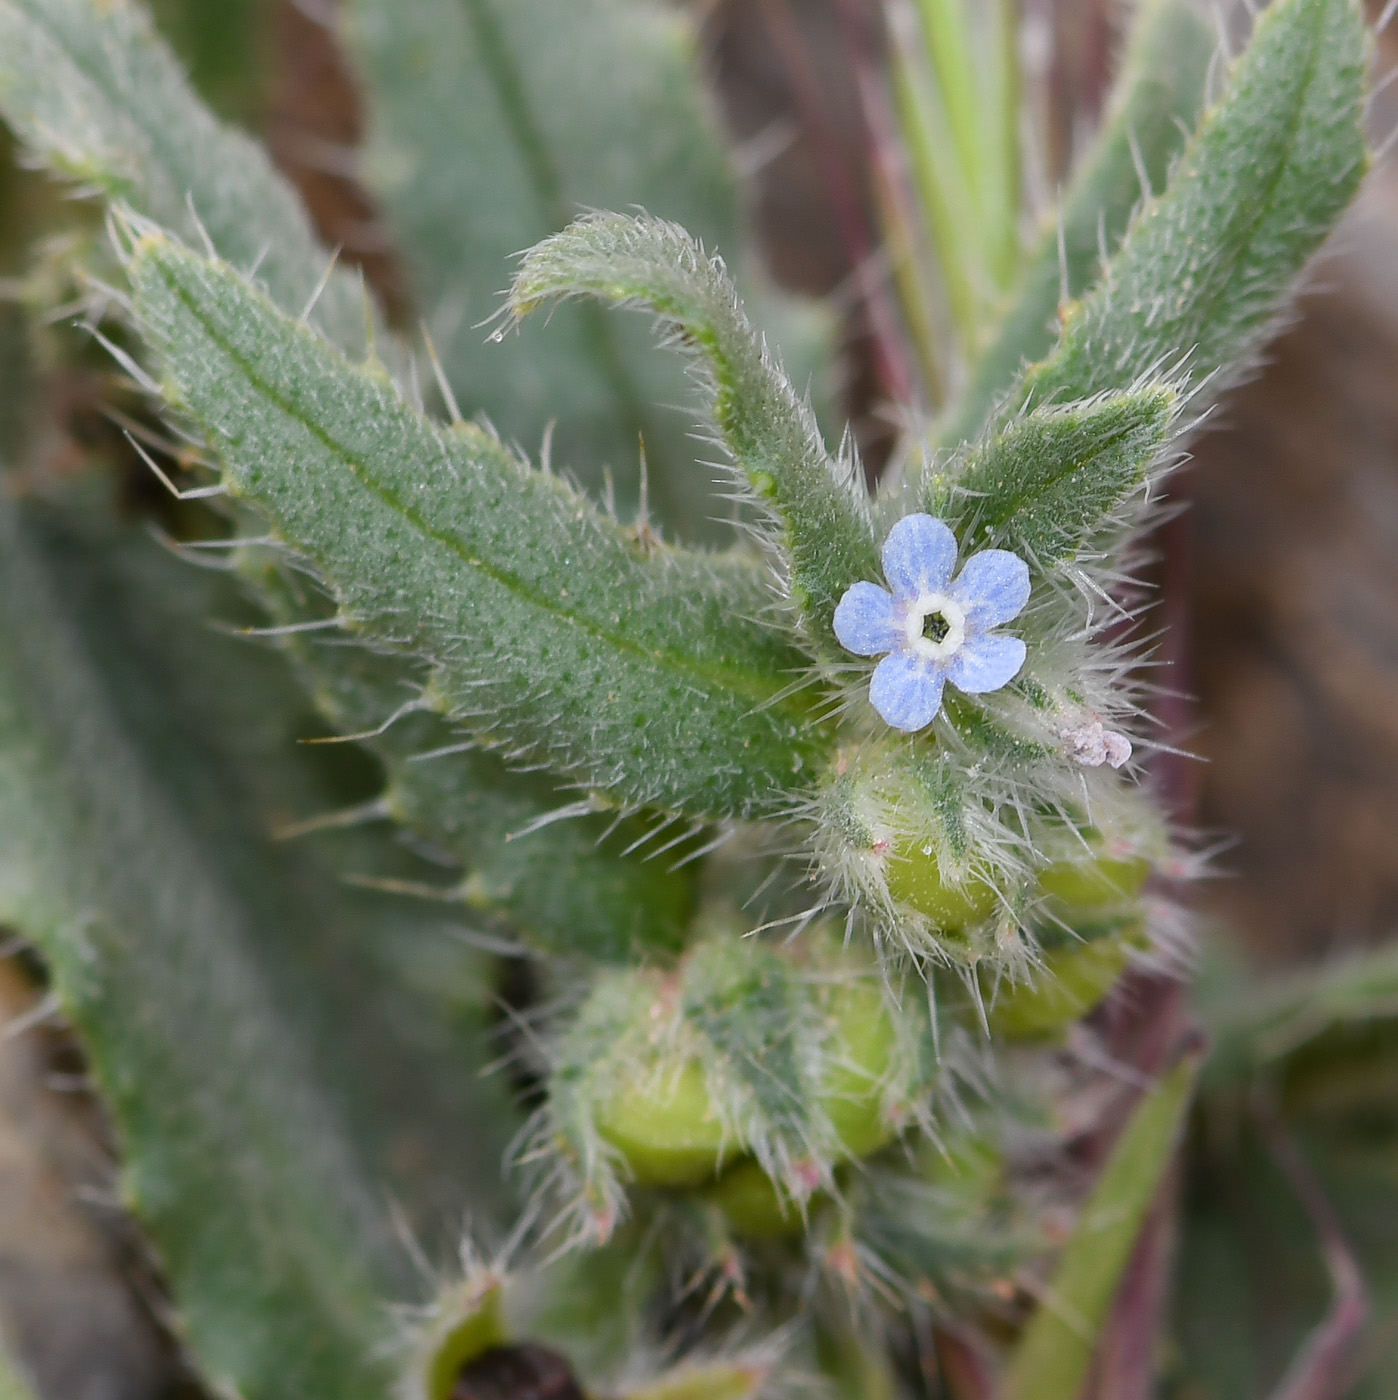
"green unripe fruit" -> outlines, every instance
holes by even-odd
[[[1091,910],[1123,904],[1135,898],[1141,891],[1151,870],[1151,863],[1144,856],[1098,857],[1075,861],[1059,861],[1051,864],[1039,874],[1039,888],[1061,907],[1070,910]]]
[[[899,741],[880,738],[842,748],[821,796],[820,825],[817,840],[821,869],[831,875],[850,903],[886,912],[908,945],[970,964],[993,952],[996,935],[987,923],[1020,892],[1018,871],[999,871],[988,849],[977,845],[974,822],[987,814],[961,781],[955,765],[933,747],[915,749]]]
[[[704,1194],[705,1200],[718,1207],[734,1234],[746,1238],[776,1238],[797,1235],[804,1229],[805,1221],[801,1210],[782,1194],[756,1161],[749,1158],[724,1173]]]
[[[1097,1006],[1115,984],[1129,962],[1132,952],[1146,944],[1145,935],[1139,923],[1126,930],[1089,942],[1067,944],[1046,953],[1043,966],[1034,983],[1002,988],[987,1016],[993,1033],[1012,1039],[1027,1039],[1058,1035]]]
[[[884,1006],[881,992],[867,983],[832,988],[829,1009],[835,1023],[829,1044],[830,1056],[818,1101],[839,1141],[833,1161],[867,1157],[893,1140],[898,1130],[884,1109],[882,1085],[896,1050],[896,1031]],[[805,1222],[801,1211],[777,1187],[755,1160],[748,1158],[723,1173],[704,1198],[720,1208],[734,1234],[750,1238],[782,1237],[801,1233]]]
[[[944,878],[932,847],[897,846],[889,853],[885,873],[889,893],[897,901],[921,914],[939,929],[958,932],[988,916],[997,907],[996,891],[982,880],[972,877],[958,883],[949,882]]]
[[[898,1132],[897,1116],[885,1112],[886,1087],[899,1055],[900,1033],[879,986],[871,980],[829,981],[811,975],[796,959],[737,941],[720,949],[708,944],[689,960],[677,979],[635,972],[622,990],[615,979],[598,987],[597,1004],[608,1003],[608,1034],[588,1039],[580,1052],[586,1059],[568,1069],[569,1082],[586,1088],[592,1129],[621,1156],[625,1175],[642,1186],[680,1188],[702,1185],[724,1173],[722,1191],[734,1194],[736,1212],[757,1218],[766,1207],[745,1206],[743,1158],[790,1162],[793,1181],[780,1184],[787,1195],[806,1193],[804,1160],[813,1152],[817,1160],[811,1186],[836,1162],[869,1154],[888,1143]]]
[[[707,1086],[703,1067],[692,1059],[673,1073],[647,1076],[642,1082],[625,1084],[596,1107],[595,1124],[601,1137],[620,1152],[637,1183],[656,1186],[691,1186],[710,1180],[721,1163],[726,1137]],[[730,1140],[726,1144],[730,1158],[740,1149]]]

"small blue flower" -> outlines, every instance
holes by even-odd
[[[887,654],[873,672],[869,700],[889,726],[911,732],[926,728],[940,711],[946,681],[970,695],[999,690],[1018,674],[1026,658],[1026,644],[1018,638],[994,634],[992,629],[1018,616],[1030,598],[1028,566],[1015,553],[988,549],[971,556],[952,582],[958,547],[953,532],[940,520],[920,512],[900,519],[888,534],[881,557],[890,591],[870,582],[857,582],[845,592],[834,614],[834,631],[842,646],[858,656]]]

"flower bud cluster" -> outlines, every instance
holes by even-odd
[[[801,1209],[817,1193],[836,1191],[836,1167],[872,1154],[927,1115],[937,1068],[930,1014],[922,995],[894,996],[873,966],[840,947],[827,930],[814,930],[786,948],[739,937],[730,928],[693,946],[673,969],[636,968],[601,972],[552,1046],[549,1097],[525,1156],[548,1162],[571,1199],[575,1232],[596,1239],[607,1239],[627,1209],[626,1188],[700,1194],[740,1222]]]

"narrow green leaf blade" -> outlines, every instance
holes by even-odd
[[[853,582],[878,575],[877,555],[864,489],[852,457],[836,462],[828,455],[812,414],[745,315],[721,259],[712,257],[682,229],[653,218],[605,214],[583,218],[527,253],[511,291],[511,307],[518,318],[552,300],[588,295],[614,305],[636,304],[650,309],[694,346],[710,370],[710,411],[736,466],[776,522],[779,546],[789,569],[789,586],[812,639],[820,647],[834,647],[832,621],[840,597]]]
[[[695,463],[688,416],[655,407],[685,404],[693,397],[675,360],[655,356],[643,327],[608,320],[594,307],[572,307],[504,344],[489,344],[480,324],[496,312],[519,251],[560,230],[584,208],[640,208],[691,227],[711,245],[733,251],[740,245],[736,190],[715,119],[701,87],[696,39],[684,14],[651,0],[355,0],[344,8],[343,33],[364,80],[369,122],[363,173],[405,255],[411,280],[464,413],[485,412],[506,439],[533,447],[552,421],[554,457],[594,487],[608,465],[623,503],[636,499],[638,438],[644,439],[652,504],[661,520],[689,537],[716,536],[727,514],[714,494],[711,474]]]
[[[177,62],[135,0],[0,0],[0,110],[31,150],[56,172],[123,202],[197,246],[205,235],[222,257],[240,268],[257,267],[258,276],[278,304],[300,311],[314,300],[314,322],[349,353],[363,353],[372,316],[357,280],[344,271],[329,272],[330,257],[318,243],[299,199],[258,144],[217,120],[191,90]]]
[[[231,271],[153,234],[142,239],[129,265],[141,327],[166,360],[174,398],[200,422],[225,465],[229,490],[254,501],[288,542],[309,555],[336,590],[343,616],[386,643],[431,659],[440,706],[455,720],[488,717],[491,736],[625,802],[671,808],[701,817],[783,811],[824,745],[799,698],[786,694],[802,662],[779,627],[759,620],[769,607],[766,581],[749,560],[669,549],[617,526],[558,478],[529,469],[485,432],[468,425],[442,431],[409,408],[381,375],[350,366],[315,334],[279,312]]]
[[[1294,1056],[1321,1049],[1328,1039],[1343,1047],[1347,1039],[1361,1040],[1365,1029],[1398,1019],[1398,948],[1389,946],[1356,952],[1320,967],[1307,967],[1291,976],[1273,978],[1258,984],[1252,969],[1230,967],[1221,960],[1205,969],[1195,998],[1199,1012],[1216,1046],[1206,1073],[1206,1088],[1238,1089],[1262,1071],[1274,1072]],[[1346,1069],[1340,1051],[1340,1075]]]
[[[1045,1299],[1031,1319],[1013,1355],[999,1395],[1001,1400],[1078,1400],[1090,1366],[1096,1342],[1145,1217],[1170,1164],[1199,1069],[1198,1052],[1187,1054],[1149,1093],[1133,1114],[1084,1206],[1078,1224],[1046,1288]]]
[[[926,483],[926,509],[955,517],[958,536],[978,547],[1010,548],[1042,571],[1077,554],[1110,517],[1145,483],[1151,462],[1167,442],[1178,411],[1178,396],[1170,386],[1158,385],[1127,394],[1113,395],[1063,408],[1040,408],[1014,421],[975,450],[951,491],[953,504],[947,504],[944,484],[934,479]]]
[[[971,381],[938,433],[946,443],[972,439],[1025,364],[1045,356],[1057,335],[1059,302],[1080,298],[1102,274],[1104,260],[1119,242],[1133,212],[1150,192],[1164,188],[1171,166],[1195,124],[1202,106],[1206,75],[1217,46],[1216,32],[1194,0],[1152,0],[1140,7],[1104,127],[1063,198],[1059,219],[1045,234],[1025,270],[1014,301],[972,372]],[[1143,175],[1151,189],[1142,190]]]
[[[24,930],[46,956],[65,1009],[83,1034],[95,1076],[122,1132],[124,1196],[152,1233],[180,1308],[184,1336],[208,1379],[223,1391],[256,1397],[378,1397],[387,1386],[374,1352],[383,1330],[382,1300],[401,1285],[389,1223],[328,1097],[317,1083],[299,1025],[256,955],[259,870],[239,869],[239,853],[201,845],[190,795],[201,770],[150,677],[130,662],[100,596],[77,586],[82,570],[52,554],[11,503],[0,499],[0,919]]]
[[[1260,15],[1249,45],[1236,65],[1227,91],[1186,148],[1168,189],[1140,213],[1102,282],[1069,316],[1061,342],[1049,358],[1028,371],[1009,403],[1067,401],[1114,389],[1176,366],[1196,391],[1207,382],[1210,395],[1238,371],[1273,322],[1296,279],[1353,196],[1369,159],[1360,123],[1365,95],[1366,30],[1358,0],[1279,0]]]
[[[20,1374],[15,1363],[4,1352],[0,1352],[0,1400],[36,1400],[28,1383]]]

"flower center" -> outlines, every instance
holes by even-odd
[[[905,618],[905,632],[908,648],[925,660],[937,662],[946,661],[960,649],[966,638],[966,620],[964,607],[945,594],[925,593],[918,596],[908,609]]]

